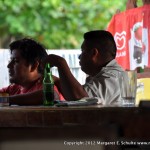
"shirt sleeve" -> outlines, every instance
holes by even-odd
[[[89,96],[90,97],[96,97],[101,99],[103,105],[104,104],[109,104],[113,103],[118,99],[120,94],[119,93],[119,89],[118,84],[119,86],[117,79],[112,77],[107,77],[109,78],[103,78],[95,79],[91,80],[83,85],[83,87]]]
[[[8,93],[8,87],[6,87],[1,89],[0,88],[0,93]]]

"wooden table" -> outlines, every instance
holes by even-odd
[[[54,146],[59,145],[62,150],[64,145],[65,147],[64,149],[70,148],[67,144],[68,141],[74,141],[81,142],[80,145],[86,147],[89,141],[92,142],[88,144],[91,146],[96,143],[92,148],[96,148],[100,146],[100,139],[106,142],[117,142],[121,139],[136,141],[150,141],[150,131],[149,133],[150,125],[150,108],[129,107],[131,108],[121,107],[104,107],[100,106],[64,107],[55,107],[33,106],[11,106],[9,107],[0,107],[0,139],[2,147],[0,149],[5,150],[5,146],[8,149],[5,143],[12,141],[36,141],[36,143],[44,138],[44,141],[48,140],[53,142],[58,140],[61,141],[61,147],[58,143]],[[77,143],[72,146],[78,146]],[[35,148],[38,150],[39,146]]]

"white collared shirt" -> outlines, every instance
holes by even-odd
[[[100,100],[103,105],[118,104],[116,105],[120,104],[120,90],[119,79],[120,73],[122,76],[126,76],[126,74],[124,70],[122,68],[116,61],[115,59],[111,61],[104,67],[103,67],[97,75],[93,77],[89,77],[91,78],[83,85],[83,87],[87,93],[88,93],[89,97],[96,97]]]

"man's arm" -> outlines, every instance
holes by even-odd
[[[37,91],[25,94],[16,95],[12,96],[9,97],[9,101],[10,105],[42,105],[43,103],[43,94],[42,90],[39,90]]]
[[[85,90],[84,90],[82,86],[75,78],[71,72],[69,67],[65,59],[59,56],[55,55],[49,55],[46,60],[47,63],[48,61],[51,65],[52,66],[56,66],[58,68],[59,76],[60,77],[59,80],[60,85],[61,89],[61,91],[66,100],[75,100],[80,99],[84,97],[88,97],[88,95]]]

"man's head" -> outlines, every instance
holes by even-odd
[[[9,45],[11,54],[11,59],[8,65],[10,77],[10,81],[11,83],[24,84],[31,79],[31,80],[35,78],[40,74],[42,73],[42,69],[40,64],[42,59],[44,59],[47,55],[45,48],[43,46],[32,39],[26,38],[19,40],[13,42]]]
[[[93,75],[99,72],[97,71],[102,67],[104,66],[110,61],[116,57],[116,50],[117,50],[115,42],[113,37],[111,33],[107,31],[103,30],[94,30],[96,31],[91,31],[84,34],[84,40],[81,46],[82,52],[80,58],[81,69],[86,73],[91,75],[92,73]]]

